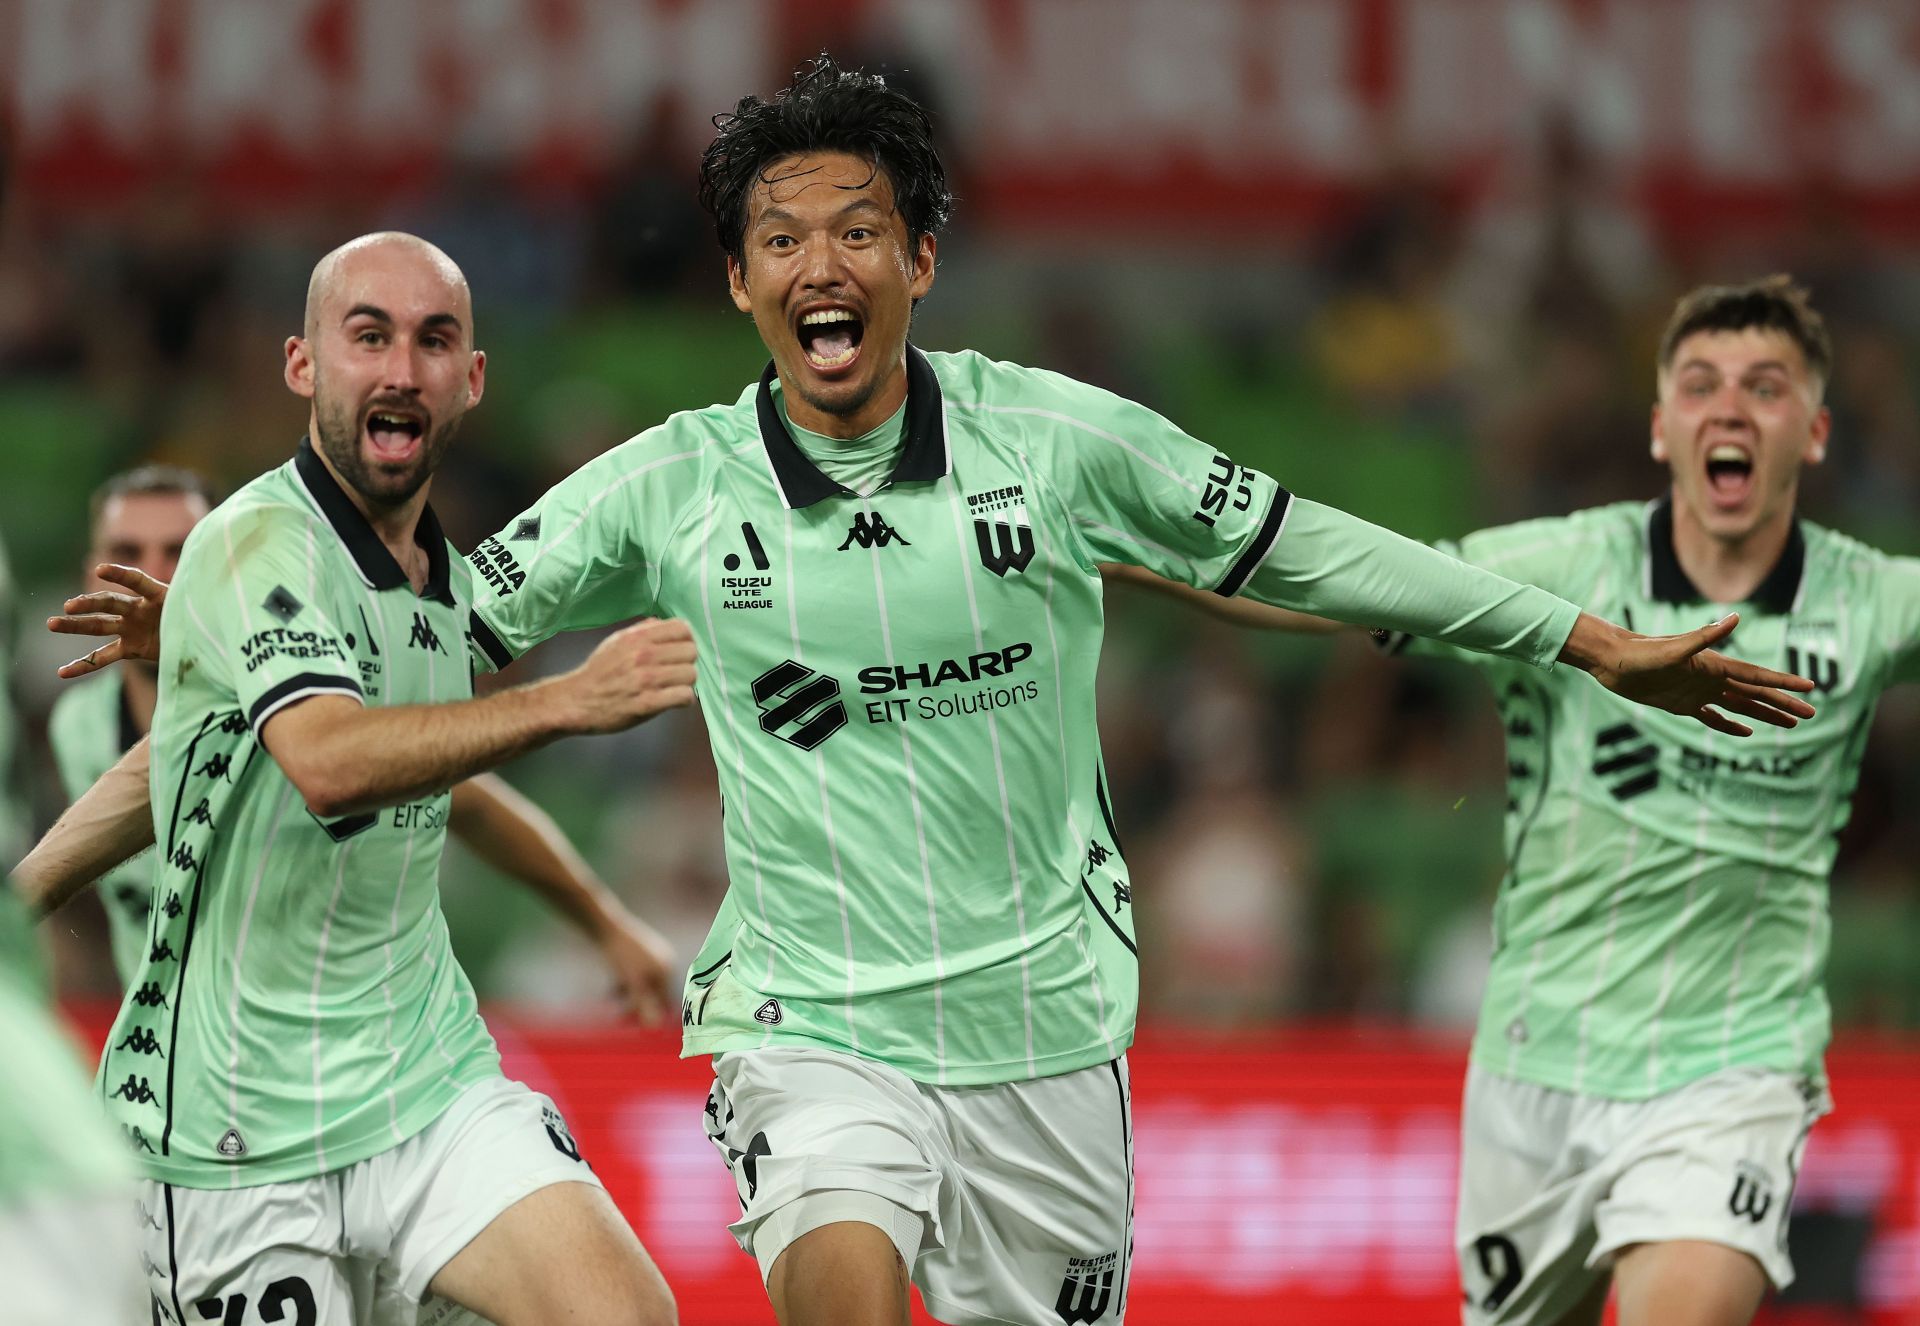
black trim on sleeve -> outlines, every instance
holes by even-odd
[[[1276,484],[1276,490],[1272,504],[1257,533],[1214,592],[1223,597],[1232,597],[1237,594],[1271,548],[1292,500],[1292,493]]]
[[[495,671],[503,670],[514,661],[514,657],[497,635],[477,613],[469,612],[469,629],[471,637],[492,664]]]
[[[257,699],[248,711],[248,724],[257,737],[263,721],[303,690],[321,693],[344,693],[363,699],[361,688],[352,679],[336,675],[309,673],[302,673],[287,679],[270,688]]]

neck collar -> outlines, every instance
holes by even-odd
[[[1674,545],[1674,518],[1670,494],[1650,505],[1647,524],[1647,588],[1651,599],[1672,604],[1706,602],[1706,596],[1695,586],[1681,566]],[[1789,528],[1788,539],[1778,560],[1748,599],[1773,615],[1792,613],[1798,598],[1805,566],[1805,541],[1797,515]]]
[[[905,348],[907,392],[903,424],[904,444],[899,460],[883,488],[906,482],[929,482],[945,476],[951,468],[943,402],[939,384],[928,360],[910,343]],[[797,446],[782,419],[771,392],[778,373],[771,361],[762,375],[755,403],[760,434],[783,504],[790,509],[803,509],[831,496],[856,494],[823,473]]]
[[[309,437],[303,436],[294,460],[296,475],[353,559],[363,580],[374,590],[388,590],[410,585],[408,576],[314,450]],[[428,554],[429,571],[422,596],[450,606],[454,603],[446,538],[430,503],[424,506],[414,531],[414,542]]]

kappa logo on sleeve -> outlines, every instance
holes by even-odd
[[[268,595],[262,605],[267,612],[284,623],[290,623],[305,607],[292,593],[282,586],[276,586]]]

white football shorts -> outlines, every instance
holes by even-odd
[[[1624,1101],[1577,1095],[1499,1075],[1472,1065],[1465,1092],[1457,1242],[1466,1326],[1530,1326],[1557,1321],[1610,1275],[1615,1254],[1634,1244],[1688,1240],[1717,1243],[1751,1254],[1778,1289],[1794,1278],[1785,1241],[1792,1195],[1810,1129],[1832,1106],[1824,1086],[1804,1076],[1759,1069],[1728,1069],[1646,1100]]]
[[[986,1086],[941,1087],[920,1083],[885,1065],[826,1049],[788,1046],[717,1055],[705,1126],[735,1179],[743,1215],[730,1228],[742,1248],[756,1257],[764,1280],[785,1248],[812,1229],[847,1219],[872,1224],[888,1232],[932,1314],[945,1323],[1118,1324],[1123,1318],[1132,1236],[1133,1170],[1130,1088],[1125,1058],[1061,1075]]]

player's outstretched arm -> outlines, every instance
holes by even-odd
[[[63,614],[48,619],[48,629],[59,634],[115,637],[57,669],[61,678],[77,678],[119,661],[130,659],[159,660],[160,620],[168,586],[137,568],[115,564],[102,564],[94,569],[99,578],[122,586],[129,592],[97,591],[72,597],[63,603]]]
[[[601,642],[585,662],[571,672],[474,700],[446,704],[369,707],[340,695],[315,695],[272,714],[261,729],[261,740],[315,815],[326,818],[355,814],[435,794],[518,755],[563,736],[619,731],[694,700],[695,646],[690,627],[678,620],[648,620],[623,628]]]
[[[52,913],[92,882],[155,842],[149,790],[149,742],[142,736],[124,756],[71,805],[13,872],[12,879],[36,919]]]
[[[646,1026],[663,1022],[675,1002],[671,950],[663,938],[630,911],[599,878],[547,813],[496,775],[482,773],[454,787],[449,829],[487,864],[529,887],[579,926],[598,946],[631,1009]]]
[[[1310,634],[1334,633],[1347,628],[1341,622],[1259,602],[1244,596],[1226,597],[1167,579],[1143,567],[1121,563],[1102,562],[1099,569],[1106,582],[1135,585],[1168,596],[1224,622],[1246,628]]]
[[[1692,718],[1718,731],[1744,737],[1753,729],[1717,711],[1721,708],[1774,726],[1790,728],[1815,714],[1814,707],[1789,692],[1813,690],[1815,684],[1809,679],[1760,667],[1722,654],[1710,647],[1730,636],[1738,620],[1736,613],[1684,635],[1653,637],[1638,635],[1588,613],[1581,613],[1558,659],[1588,671],[1600,684],[1632,701]]]

